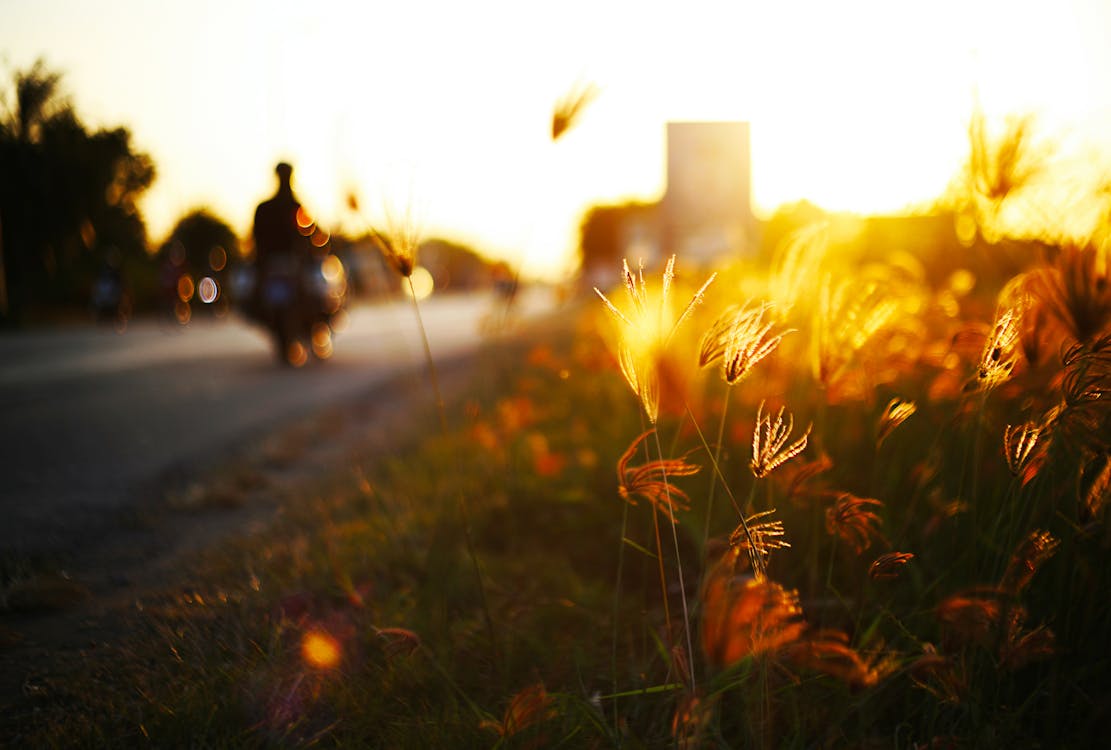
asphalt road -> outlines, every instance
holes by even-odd
[[[137,321],[120,334],[108,326],[0,335],[0,555],[28,554],[73,544],[105,527],[108,518],[124,510],[161,477],[181,466],[202,467],[233,446],[259,437],[282,423],[374,389],[378,385],[406,370],[425,378],[423,348],[410,301],[401,300],[349,309],[349,326],[336,337],[333,358],[298,369],[278,367],[265,332],[234,317],[223,320],[197,320],[184,327],[171,322]],[[420,307],[435,357],[445,359],[465,353],[482,341],[481,324],[496,304],[490,293],[461,296],[433,296]],[[520,297],[519,313],[527,317],[551,309],[550,297],[536,290]]]

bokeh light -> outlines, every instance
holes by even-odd
[[[427,298],[434,292],[434,280],[430,272],[422,266],[418,266],[413,271],[409,279],[410,284],[404,284],[402,287],[409,296],[414,296],[418,300],[422,300]]]
[[[339,663],[341,652],[339,643],[330,635],[321,631],[310,631],[305,634],[302,640],[301,649],[302,657],[307,664],[319,669],[329,669],[334,667]]]
[[[330,255],[324,259],[321,265],[321,273],[326,281],[331,284],[339,281],[344,278],[344,269],[342,263],[335,255]]]
[[[197,289],[197,295],[202,302],[206,304],[210,304],[218,299],[219,295],[219,287],[216,281],[212,277],[206,276],[199,283]]]
[[[193,280],[191,276],[187,274],[183,274],[178,278],[177,289],[179,300],[188,303],[193,297],[195,292],[195,288]]]
[[[210,250],[209,257],[209,264],[211,269],[215,272],[221,271],[226,267],[227,259],[227,254],[224,248],[220,246],[215,246]]]
[[[314,326],[312,334],[312,346],[313,354],[319,359],[327,359],[331,357],[333,353],[332,331],[326,323],[319,323]]]
[[[299,341],[294,340],[288,344],[286,350],[286,359],[289,364],[295,367],[300,367],[306,364],[308,357],[308,353],[304,345]]]

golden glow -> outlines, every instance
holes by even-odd
[[[345,275],[342,263],[339,258],[333,255],[329,255],[323,261],[321,265],[321,272],[326,281],[330,283],[335,283],[344,279]]]
[[[327,324],[319,323],[314,326],[312,334],[312,347],[314,355],[319,359],[327,359],[331,357],[333,353],[332,331]]]
[[[305,365],[308,359],[308,353],[304,345],[299,341],[293,341],[287,345],[286,356],[288,363],[294,367],[301,367]]]
[[[329,669],[337,666],[340,660],[341,652],[339,644],[333,637],[323,631],[310,631],[303,636],[301,649],[302,655],[305,662],[318,669]]]
[[[189,302],[193,297],[195,290],[194,283],[190,275],[184,274],[178,278],[177,289],[179,299],[183,302]]]
[[[349,327],[350,323],[350,319],[346,309],[338,310],[332,319],[331,326],[332,330],[336,333],[341,333]]]
[[[433,293],[434,287],[434,280],[430,272],[422,266],[417,266],[413,271],[407,282],[401,286],[410,297],[415,296],[417,300],[422,300],[427,298]]]
[[[311,242],[315,248],[323,248],[330,240],[330,235],[326,232],[318,228],[316,228],[311,237]]]
[[[538,272],[557,273],[571,264],[581,210],[593,203],[657,199],[664,189],[664,123],[676,120],[744,120],[752,123],[753,199],[759,214],[804,197],[833,210],[891,211],[935,197],[946,187],[966,154],[966,125],[976,96],[990,116],[1034,110],[1047,131],[1106,142],[1111,116],[1111,49],[1105,43],[1111,4],[1082,0],[1045,4],[942,0],[924,7],[864,0],[836,3],[802,0],[758,4],[695,0],[681,6],[569,0],[541,26],[514,22],[523,9],[503,0],[477,0],[464,8],[426,0],[395,4],[281,4],[261,19],[243,2],[230,2],[203,16],[170,6],[135,21],[126,4],[101,7],[63,0],[56,3],[24,3],[6,15],[0,38],[11,68],[22,69],[37,58],[63,61],[78,111],[93,121],[126,125],[155,160],[160,177],[141,204],[156,242],[192,204],[203,200],[247,235],[252,207],[274,191],[273,166],[279,158],[294,163],[294,188],[313,216],[332,232],[359,229],[344,199],[356,192],[370,221],[381,223],[383,206],[407,191],[416,192],[424,210],[426,235],[458,239]],[[576,82],[597,87],[598,95],[556,143],[551,141],[552,108]],[[125,96],[118,95],[119,71],[138,59],[148,71]],[[249,64],[233,66],[204,50],[235,45]],[[204,107],[233,116],[170,117],[167,113]],[[420,31],[429,54],[412,55],[412,33]],[[390,60],[406,60],[388,77],[377,73]],[[505,17],[508,24],[482,24],[487,17]]]

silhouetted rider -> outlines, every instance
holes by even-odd
[[[296,280],[300,274],[306,242],[298,228],[298,215],[301,205],[293,193],[291,185],[292,166],[284,161],[275,166],[279,184],[276,194],[258,206],[254,214],[253,233],[257,272],[255,292],[256,306],[261,307],[293,303],[292,299],[287,300],[266,298],[268,285],[273,288],[272,279],[281,276]]]

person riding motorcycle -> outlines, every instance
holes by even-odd
[[[275,169],[279,184],[274,196],[259,204],[255,212],[252,233],[255,251],[255,280],[251,303],[251,316],[269,328],[274,337],[278,357],[288,363],[296,363],[298,348],[312,339],[314,326],[326,319],[305,280],[314,263],[318,264],[311,241],[301,230],[302,224],[311,226],[291,187],[292,165],[281,161]]]
[[[298,229],[297,219],[302,207],[292,191],[291,180],[293,167],[285,162],[280,162],[275,169],[280,184],[274,196],[258,205],[255,212],[252,233],[254,242],[256,268],[255,307],[262,314],[269,308],[292,304],[295,300],[283,298],[292,293],[296,293],[299,283],[284,288],[276,279],[295,279],[299,276],[304,257],[309,253],[308,244]]]

